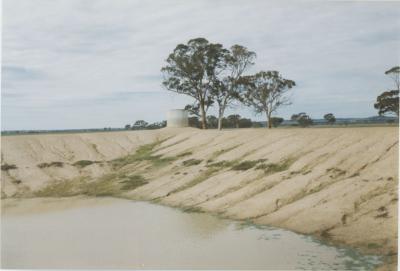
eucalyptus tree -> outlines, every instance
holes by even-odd
[[[302,112],[298,114],[294,114],[291,116],[291,120],[296,121],[298,122],[301,127],[305,127],[309,126],[313,124],[313,122],[310,116],[305,113],[306,112]]]
[[[336,122],[336,120],[335,116],[331,113],[328,113],[323,116],[326,121],[330,124],[332,124]]]
[[[279,107],[291,104],[290,99],[287,95],[288,91],[295,86],[295,81],[283,78],[281,74],[277,71],[260,71],[254,75],[248,76],[243,76],[240,80],[240,84],[244,91],[242,95],[243,103],[253,108],[256,113],[265,113],[267,118],[268,128],[272,128],[272,123],[271,119],[272,113],[276,112]]]
[[[211,94],[214,100],[218,106],[218,129],[221,130],[222,128],[222,121],[226,108],[234,101],[240,98],[239,92],[240,88],[240,79],[243,74],[247,69],[253,65],[256,55],[254,52],[250,51],[245,47],[240,45],[233,45],[228,52],[225,51],[224,57],[225,63],[224,68],[221,73],[217,75],[215,87],[211,90]]]
[[[225,68],[225,57],[228,51],[220,44],[214,44],[203,38],[190,39],[187,44],[178,44],[171,54],[166,58],[167,65],[161,69],[164,76],[163,84],[167,90],[187,95],[194,98],[199,105],[202,126],[203,130],[207,128],[206,117],[206,104],[211,96],[210,90],[215,88],[217,75]]]
[[[392,78],[395,84],[395,89],[385,91],[378,96],[375,104],[374,105],[375,109],[379,109],[378,110],[379,115],[383,115],[388,113],[390,114],[394,114],[398,116],[399,116],[399,103],[400,81],[400,66],[395,66],[385,72],[385,74]]]

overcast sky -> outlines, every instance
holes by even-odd
[[[322,118],[323,114],[331,111],[338,117],[368,117],[376,114],[373,104],[377,96],[383,91],[392,87],[392,82],[384,75],[384,71],[400,63],[400,2],[265,1],[165,0],[4,0],[2,26],[2,129],[52,129],[101,127],[121,127],[142,118],[150,122],[164,120],[167,109],[180,108],[192,102],[192,98],[168,92],[161,85],[161,68],[165,63],[165,59],[178,43],[183,43],[192,38],[203,37],[228,47],[234,44],[240,44],[257,53],[256,64],[249,73],[261,70],[278,70],[287,78],[294,80],[297,84],[292,93],[292,105],[283,108],[277,115],[287,118],[294,113],[307,112],[314,118]],[[255,116],[250,109],[239,107],[229,110],[228,114],[235,111],[243,116],[264,120],[264,116]]]

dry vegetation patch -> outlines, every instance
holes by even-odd
[[[45,163],[41,163],[37,165],[40,168],[58,167],[63,167],[63,163],[62,162],[54,161],[55,162]]]

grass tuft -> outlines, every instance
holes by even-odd
[[[225,160],[217,162],[207,164],[206,167],[211,168],[224,168],[231,167],[237,162],[233,161],[228,161]]]
[[[250,169],[254,167],[258,164],[263,162],[267,160],[265,159],[260,159],[258,160],[251,160],[240,162],[240,163],[233,166],[232,169],[235,170],[240,170],[244,171]]]
[[[78,190],[76,184],[74,181],[68,180],[64,180],[62,181],[58,181],[49,183],[48,185],[39,190],[35,192],[34,193],[35,196],[40,197],[64,197],[75,196],[80,194],[79,189]]]
[[[79,160],[72,164],[73,166],[77,166],[78,167],[83,168],[87,166],[91,165],[95,163],[98,163],[98,161],[84,160]]]
[[[63,167],[63,163],[61,162],[52,162],[48,163],[41,163],[37,165],[40,168],[57,167]]]
[[[182,162],[183,166],[191,166],[200,164],[203,160],[195,159],[189,159]]]
[[[156,142],[139,147],[135,153],[122,157],[115,159],[110,162],[114,168],[118,169],[127,165],[136,163],[138,162],[147,161],[151,162],[153,167],[159,167],[164,166],[177,159],[174,157],[166,157],[164,158],[159,155],[152,155],[154,148],[162,142],[157,141]]]
[[[263,170],[265,174],[270,174],[287,170],[291,165],[294,161],[292,160],[294,159],[288,158],[279,163],[267,163],[269,164],[263,163],[258,165],[255,169],[258,170]]]

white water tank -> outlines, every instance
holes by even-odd
[[[167,116],[167,127],[188,127],[188,113],[186,110],[182,109],[176,109],[168,111]]]

